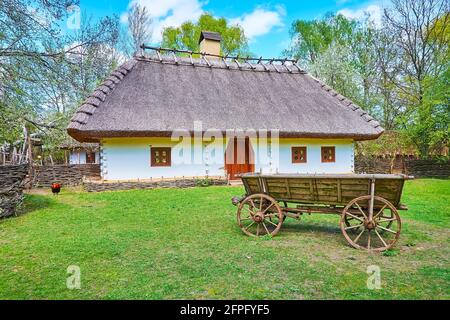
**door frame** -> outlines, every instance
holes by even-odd
[[[229,180],[239,180],[239,177],[236,177],[236,175],[246,173],[251,173],[255,172],[255,153],[253,148],[249,137],[242,138],[238,137],[233,137],[228,140],[226,145],[224,157],[225,171]],[[242,156],[242,151],[239,152],[238,147],[243,143],[238,140],[242,140],[245,139],[244,148],[245,155],[243,159],[238,159],[238,157]],[[234,149],[233,154],[233,158],[231,163],[227,163],[227,155],[232,145]],[[244,160],[244,163],[238,163],[240,160]],[[234,142],[230,143],[232,138]]]

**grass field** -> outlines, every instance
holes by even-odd
[[[253,239],[243,235],[235,222],[235,207],[231,205],[230,197],[244,193],[240,187],[212,187],[204,188],[93,193],[65,190],[58,196],[47,194],[27,195],[24,215],[0,221],[0,299],[211,299],[450,299],[450,180],[423,180],[407,181],[403,201],[411,210],[402,213],[403,230],[397,249],[383,254],[371,254],[348,247],[338,227],[338,216],[305,216],[300,222],[288,219],[274,239]],[[81,290],[70,290],[66,288],[67,268],[71,265],[79,266],[81,271]],[[381,271],[381,290],[367,289],[367,268],[371,265],[378,265]]]

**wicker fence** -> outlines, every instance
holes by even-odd
[[[65,165],[43,166],[34,166],[33,168],[32,181],[33,187],[49,187],[53,183],[59,183],[65,186],[72,186],[81,185],[83,178],[95,178],[100,177],[100,164],[82,164],[80,165]]]
[[[450,160],[446,161],[434,159],[419,159],[408,157],[385,158],[377,157],[355,157],[355,171],[358,173],[401,173],[411,175],[420,178],[428,177],[433,178],[450,178]]]
[[[22,164],[20,165],[10,165],[0,166],[0,218],[14,215],[22,203],[23,199],[23,191],[25,184],[25,179],[28,172],[28,164]]]

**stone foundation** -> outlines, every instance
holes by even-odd
[[[217,177],[205,177],[203,178],[190,178],[168,179],[153,180],[131,181],[103,181],[87,180],[83,181],[83,187],[86,191],[90,192],[113,191],[121,190],[142,189],[169,188],[183,188],[207,186],[227,185],[228,183],[225,178]]]

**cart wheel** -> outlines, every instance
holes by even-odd
[[[374,208],[372,221],[369,221],[369,213],[368,206],[371,196],[362,196],[351,201],[344,209],[341,216],[340,225],[343,235],[351,246],[358,249],[365,249],[371,251],[384,251],[394,246],[399,238],[401,230],[401,222],[400,217],[396,209],[390,202],[383,198],[376,196],[374,198]]]
[[[240,204],[237,211],[237,221],[243,232],[250,236],[262,236],[266,235],[275,236],[278,232],[282,225],[284,216],[281,209],[276,200],[269,196],[264,194],[256,194],[246,197]]]

